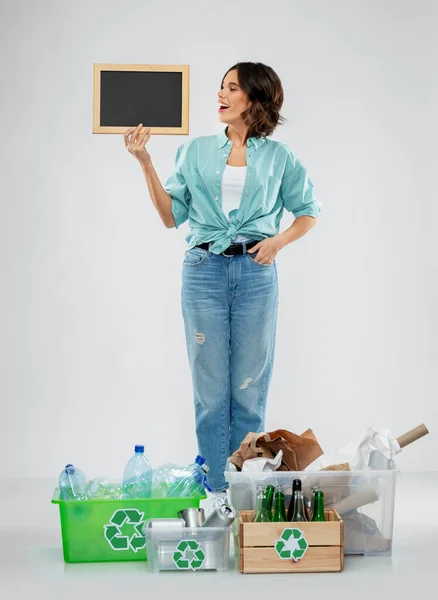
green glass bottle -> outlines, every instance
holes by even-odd
[[[324,510],[324,493],[320,490],[316,490],[314,496],[315,502],[314,506],[315,506],[313,514],[312,521],[326,521]]]
[[[271,522],[271,516],[269,512],[266,507],[266,498],[265,489],[262,484],[258,484],[256,490],[256,506],[254,522]]]
[[[303,522],[308,521],[304,505],[303,492],[304,491],[298,490],[294,492],[294,512],[291,521],[294,522]]]
[[[275,489],[273,485],[268,485],[266,488],[265,492],[266,498],[266,507],[270,514],[272,513],[272,507]]]
[[[287,519],[286,515],[285,504],[285,500],[283,488],[280,486],[275,487],[274,504],[274,510],[272,518],[272,522],[283,522]]]

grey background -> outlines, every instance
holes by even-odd
[[[13,1],[0,3],[2,68],[1,121],[1,374],[0,475],[53,477],[54,483],[65,462],[75,462],[91,477],[101,474],[120,476],[135,443],[144,443],[151,463],[190,462],[196,453],[192,392],[180,305],[181,270],[187,224],[179,231],[164,229],[153,207],[139,165],[125,150],[122,135],[92,135],[93,63],[190,64],[190,137],[216,133],[223,128],[217,117],[217,92],[226,69],[239,60],[261,61],[273,67],[284,83],[286,124],[272,136],[288,144],[308,169],[324,209],[316,229],[279,253],[280,299],[276,359],[267,412],[266,430],[282,427],[299,433],[311,426],[328,453],[368,426],[388,427],[397,435],[424,421],[432,433],[400,455],[398,463],[405,470],[436,470],[437,381],[437,210],[436,205],[437,3],[429,1],[311,1],[234,2],[170,1],[165,4],[141,1]],[[177,148],[188,136],[155,136],[148,145],[162,183],[172,168]],[[291,224],[291,216],[285,212],[282,230]]]

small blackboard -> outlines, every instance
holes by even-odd
[[[189,133],[189,65],[150,65],[128,64],[94,64],[93,129],[93,133],[124,133],[127,129],[140,123],[151,128],[151,134],[173,134],[180,135]]]

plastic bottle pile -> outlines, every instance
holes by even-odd
[[[59,477],[60,496],[64,501],[75,500],[109,499],[172,498],[192,497],[205,497],[205,489],[209,489],[206,479],[208,468],[203,457],[197,456],[194,462],[187,466],[179,466],[172,464],[167,464],[153,470],[144,453],[144,446],[136,445],[134,454],[129,460],[124,470],[122,483],[96,478],[89,481],[82,471],[71,464],[66,465]]]
[[[198,455],[193,463],[186,467],[181,467],[171,464],[167,464],[157,469],[153,473],[153,497],[167,498],[196,497],[204,496],[206,488],[211,491],[206,482],[206,475],[208,468],[203,457]]]

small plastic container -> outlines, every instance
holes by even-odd
[[[305,497],[311,498],[311,486],[317,484],[324,493],[325,508],[336,508],[344,521],[344,553],[380,556],[389,556],[392,550],[395,492],[397,470],[376,471],[372,470],[356,471],[309,471],[241,472],[225,470],[225,478],[229,485],[230,504],[237,510],[255,510],[256,484],[281,485],[285,492],[286,508],[290,502],[292,482],[295,478],[301,479]],[[239,546],[237,521],[233,525],[235,547],[237,551]]]
[[[185,527],[180,531],[167,531],[162,528],[149,528],[145,520],[144,531],[146,539],[146,549],[149,571],[157,573],[161,571],[188,571],[192,572],[201,571],[224,571],[229,569],[230,539],[230,528],[217,528],[213,527],[189,528]]]

